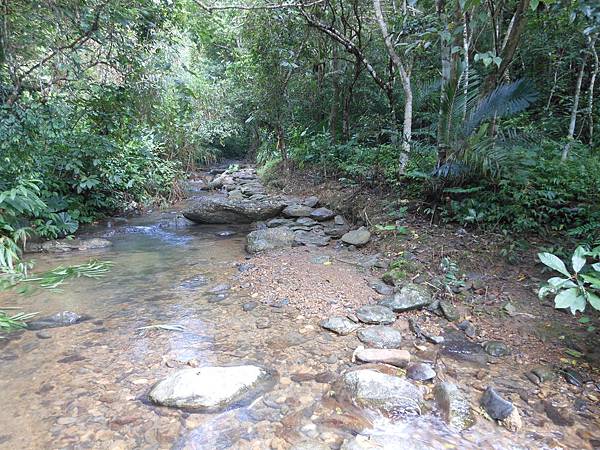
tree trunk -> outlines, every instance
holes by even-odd
[[[595,41],[596,37],[592,38],[588,38],[588,42],[589,46],[593,59],[594,68],[590,80],[588,94],[588,118],[589,132],[588,141],[590,146],[593,146],[594,125],[593,116],[593,106],[595,83],[598,74],[600,70],[600,66],[599,59],[597,51],[595,47]]]
[[[340,94],[339,72],[340,68],[340,61],[338,57],[338,53],[337,44],[334,43],[333,47],[332,62],[332,87],[333,93],[332,97],[329,121],[329,126],[330,136],[333,143],[337,142],[337,129],[339,112]]]
[[[345,91],[343,102],[342,127],[342,135],[344,143],[350,141],[350,117],[352,101],[353,101],[354,87],[359,77],[362,70],[362,65],[359,59],[356,57],[354,67],[354,73],[353,77],[351,81],[348,85]]]
[[[564,161],[568,158],[574,137],[576,126],[576,122],[581,90],[582,81],[587,63],[587,53],[583,59],[576,83],[574,96],[567,138],[567,142],[563,148],[561,160]]]
[[[289,165],[285,135],[283,128],[280,123],[276,127],[276,134],[277,142],[276,147],[280,154],[282,159],[284,170],[289,170]]]
[[[500,52],[501,61],[500,66],[493,70],[485,79],[482,86],[482,97],[486,96],[498,86],[499,82],[504,76],[509,66],[512,62],[522,34],[526,24],[526,14],[531,0],[520,0],[511,21],[512,26],[509,27]],[[495,40],[498,46],[497,40]]]
[[[398,167],[398,174],[403,176],[410,156],[412,133],[412,124],[413,112],[412,110],[413,96],[410,75],[404,63],[395,49],[391,36],[388,31],[387,25],[383,13],[380,0],[373,0],[373,4],[378,24],[384,39],[387,50],[393,64],[399,72],[404,93],[405,98],[402,137],[401,153],[399,158]]]

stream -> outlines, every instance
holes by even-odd
[[[168,211],[100,225],[87,234],[111,240],[112,247],[102,250],[33,256],[38,269],[84,262],[92,258],[112,261],[114,265],[107,277],[97,280],[80,278],[63,286],[60,291],[41,291],[16,299],[0,295],[0,305],[20,304],[24,311],[38,311],[40,317],[67,310],[91,316],[90,320],[75,325],[45,330],[42,334],[31,331],[19,332],[0,342],[0,449],[98,448],[129,449],[179,448],[184,449],[289,449],[296,443],[304,448],[389,449],[551,448],[530,433],[513,434],[486,420],[478,420],[476,426],[460,434],[449,429],[434,411],[392,422],[374,414],[365,416],[354,407],[330,395],[333,381],[348,367],[358,340],[352,336],[336,336],[321,329],[316,320],[308,319],[292,308],[260,305],[251,311],[243,311],[242,305],[251,300],[249,293],[235,284],[239,263],[245,261],[245,227],[192,225],[173,211]],[[194,413],[152,405],[148,400],[148,391],[159,380],[178,368],[239,364],[252,362],[276,372],[274,386],[250,403],[220,413]],[[209,288],[221,283],[233,285],[226,298],[212,303]],[[180,325],[185,331],[140,328],[159,324]],[[215,233],[225,230],[237,231],[232,236],[220,237]],[[268,326],[256,326],[268,320]]]

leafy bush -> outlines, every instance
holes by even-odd
[[[541,154],[531,165],[523,167],[521,172],[516,172],[498,181],[485,181],[473,186],[468,186],[453,192],[447,190],[448,202],[444,207],[443,218],[447,221],[455,221],[465,224],[472,224],[490,228],[500,227],[514,232],[569,231],[574,237],[594,239],[593,232],[600,229],[600,179],[597,175],[600,171],[600,158],[591,156],[561,163],[557,156],[545,156]]]
[[[584,311],[588,302],[595,310],[600,310],[600,246],[590,251],[579,245],[573,254],[571,260],[573,273],[571,274],[562,260],[551,253],[539,253],[538,256],[543,264],[560,273],[564,277],[553,277],[548,280],[548,284],[540,288],[539,295],[541,299],[550,294],[555,294],[555,308],[570,309],[573,315],[578,311]],[[596,262],[588,263],[588,258],[592,258]]]

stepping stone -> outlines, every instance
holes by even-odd
[[[358,330],[357,335],[360,341],[371,347],[382,349],[394,349],[400,347],[402,339],[401,333],[397,329],[387,326],[374,326]]]
[[[430,365],[425,363],[413,363],[408,366],[407,371],[407,377],[414,380],[419,381],[427,381],[432,379],[436,377],[436,373]]]
[[[359,348],[354,352],[353,357],[357,360],[366,363],[383,363],[392,365],[403,368],[409,364],[411,357],[410,353],[405,350],[396,349],[374,348],[364,349],[366,348]]]
[[[348,395],[353,403],[358,407],[373,410],[377,410],[387,415],[410,414],[420,414],[423,401],[423,395],[420,389],[405,378],[389,375],[370,369],[362,369],[354,371],[345,374],[342,380],[342,389],[344,394]]]
[[[352,321],[345,317],[340,316],[336,316],[324,320],[320,322],[320,326],[339,335],[347,335],[355,331],[361,327],[360,325]]]
[[[383,324],[385,325],[394,323],[396,319],[396,315],[391,309],[381,305],[364,305],[355,311],[357,317],[361,322],[369,324]]]
[[[150,400],[157,405],[209,412],[218,411],[242,401],[247,401],[255,397],[265,390],[271,377],[266,370],[260,367],[251,365],[243,365],[241,366],[219,367],[213,366],[198,368],[178,370],[155,385],[149,395]]]
[[[427,289],[421,286],[414,284],[407,284],[400,291],[393,296],[380,301],[379,304],[387,307],[391,309],[395,312],[402,312],[415,309],[418,309],[428,305],[433,301],[431,295]]]

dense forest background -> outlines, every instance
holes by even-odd
[[[508,233],[560,233],[579,243],[598,245],[600,238],[600,102],[596,101],[599,66],[600,5],[593,0],[382,0],[332,0],[236,3],[164,0],[1,0],[0,37],[0,266],[12,268],[27,235],[55,238],[75,233],[79,225],[118,211],[129,211],[178,198],[178,181],[197,166],[224,157],[255,157],[266,180],[281,170],[306,170],[350,184],[379,187],[421,200],[430,206],[420,211],[436,219]]]

